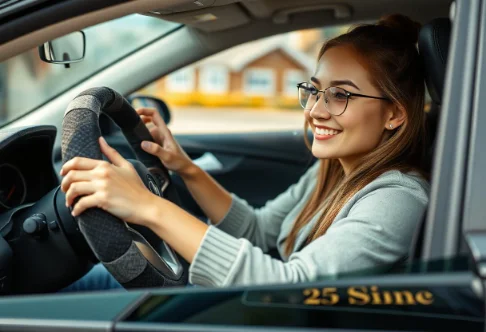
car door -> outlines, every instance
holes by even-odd
[[[465,199],[462,206],[464,213],[461,222],[457,224],[452,224],[448,231],[452,232],[456,231],[463,235],[459,242],[445,248],[451,252],[456,251],[469,254],[470,262],[475,272],[475,282],[478,289],[480,289],[479,295],[484,301],[486,297],[486,277],[484,266],[486,252],[484,244],[486,243],[486,211],[484,205],[486,179],[484,172],[486,163],[484,150],[485,134],[483,129],[486,124],[486,114],[485,110],[486,104],[485,94],[486,90],[486,70],[484,65],[486,60],[485,50],[486,32],[486,23],[482,18],[476,28],[471,29],[477,37],[476,64],[473,71],[466,77],[474,83],[469,83],[470,87],[464,85],[470,92],[463,97],[463,103],[468,103],[470,111],[468,116],[462,115],[465,126],[470,135],[464,154],[466,179],[463,184],[464,195]],[[483,0],[480,7],[476,2],[472,5],[480,8],[478,12],[481,18],[485,17],[486,11],[486,4]],[[435,255],[439,246],[435,245],[430,247],[430,255]]]
[[[292,184],[297,182],[314,160],[304,142],[303,130],[296,131],[234,133],[226,134],[184,135],[177,135],[176,138],[186,152],[222,185],[227,190],[247,200],[251,206],[258,207],[263,206],[267,201],[274,198],[279,194],[283,192]],[[180,191],[185,197],[184,201],[192,211],[198,211],[197,207],[187,194],[180,179],[176,177],[175,182],[179,185]]]

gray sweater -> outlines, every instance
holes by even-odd
[[[189,274],[189,283],[206,286],[252,285],[278,283],[295,283],[328,278],[360,270],[372,270],[377,273],[406,257],[417,224],[422,219],[428,203],[429,183],[415,174],[405,174],[398,171],[390,171],[383,174],[359,191],[345,204],[325,234],[308,245],[301,248],[321,213],[319,213],[302,229],[298,235],[294,250],[288,258],[284,253],[284,241],[287,237],[297,216],[311,196],[316,183],[319,162],[316,162],[300,179],[297,183],[259,209],[252,208],[246,201],[232,194],[232,205],[223,220],[217,225],[210,225],[190,267]],[[276,247],[284,261],[273,258],[265,252]]]

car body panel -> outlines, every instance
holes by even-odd
[[[47,323],[54,321],[71,322],[75,327],[78,322],[102,322],[114,324],[133,323],[137,322],[141,330],[146,324],[163,328],[178,323],[178,331],[196,326],[215,327],[293,327],[353,329],[365,326],[370,329],[391,330],[399,326],[401,330],[478,330],[482,325],[484,303],[478,295],[474,276],[469,271],[446,276],[438,274],[403,276],[366,277],[332,280],[294,285],[284,285],[241,287],[233,287],[229,289],[193,287],[122,292],[112,291],[89,294],[67,294],[5,299],[0,301],[0,327],[13,327],[13,322],[4,318],[27,319]],[[28,327],[28,322],[19,321],[17,327]]]

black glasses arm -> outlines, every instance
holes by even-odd
[[[389,99],[385,97],[381,97],[371,96],[360,94],[349,92],[347,90],[348,97],[353,96],[368,98],[377,99],[385,100],[389,100]]]

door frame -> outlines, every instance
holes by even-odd
[[[469,1],[456,1],[451,11],[452,21],[451,42],[446,70],[441,111],[438,127],[429,205],[425,227],[423,248],[420,259],[425,263],[437,260],[443,261],[439,270],[447,271],[451,268],[447,262],[458,256],[461,246],[461,224],[465,217],[468,204],[465,189],[468,178],[467,174],[469,158],[468,146],[470,142],[472,113],[476,84],[476,72],[478,56],[479,34],[477,24],[480,18],[482,0],[473,0]],[[435,271],[437,271],[437,264],[432,264]]]

